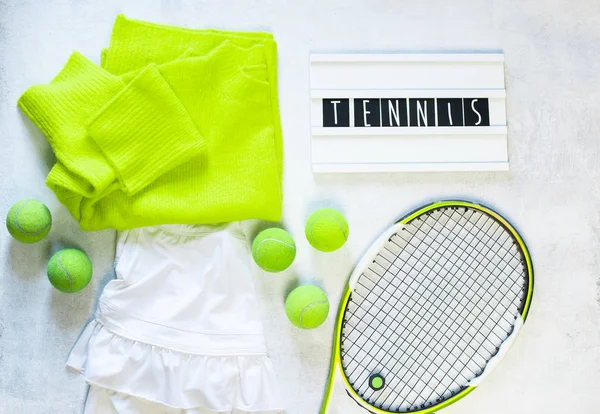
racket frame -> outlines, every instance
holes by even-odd
[[[417,217],[436,209],[446,207],[463,207],[475,209],[486,213],[495,219],[514,237],[520,248],[527,266],[528,278],[528,290],[525,304],[521,313],[522,322],[519,327],[525,322],[531,305],[534,284],[533,267],[528,248],[519,234],[509,222],[493,210],[480,204],[461,200],[446,200],[432,203],[416,209],[398,221],[384,233],[380,235],[363,256],[352,273],[339,305],[335,327],[334,338],[329,374],[324,397],[319,414],[327,414],[337,370],[340,373],[346,388],[351,397],[363,408],[373,413],[380,414],[390,414],[389,411],[382,410],[367,403],[354,391],[342,367],[341,358],[341,335],[346,308],[356,282],[360,276],[383,246],[388,238]],[[502,348],[501,352],[489,361],[483,374],[476,380],[476,385],[469,386],[451,398],[439,404],[417,411],[410,411],[410,414],[431,414],[452,404],[463,398],[477,388],[483,377],[488,375],[498,364],[511,347],[520,329],[515,329]]]

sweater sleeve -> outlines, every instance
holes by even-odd
[[[170,170],[201,154],[206,144],[189,115],[172,90],[155,66],[151,65],[142,71],[116,96],[88,121],[87,131],[114,168],[125,192],[131,195],[136,193]]]
[[[87,120],[113,99],[127,85],[118,77],[112,75],[99,67],[79,53],[74,52],[64,67],[51,83],[31,86],[20,98],[18,104],[23,111],[39,128],[46,136],[61,166],[61,185],[84,197],[93,197],[101,193],[117,178],[114,170],[92,140],[88,137],[85,126]]]

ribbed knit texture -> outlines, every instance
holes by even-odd
[[[183,29],[136,21],[118,15],[112,35],[110,47],[102,51],[102,69],[75,52],[61,73],[49,84],[32,86],[20,99],[18,104],[48,138],[58,159],[47,179],[47,184],[87,231],[108,228],[124,229],[159,224],[196,224],[235,221],[252,218],[278,220],[281,215],[282,146],[277,98],[276,45],[270,34]]]
[[[47,137],[55,153],[64,175],[71,175],[71,184],[82,197],[90,197],[102,192],[116,178],[113,170],[87,133],[85,125],[88,118],[93,115],[111,100],[126,85],[117,77],[112,75],[93,64],[83,56],[76,52],[70,58],[63,69],[49,85],[36,85],[27,90],[18,102],[23,111],[31,118]]]
[[[123,186],[123,190],[129,194],[136,193],[150,184],[171,169],[200,154],[205,146],[204,141],[185,109],[155,66],[151,65],[145,69],[122,91],[110,102],[88,123],[87,131],[113,166]]]

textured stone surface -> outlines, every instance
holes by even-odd
[[[298,256],[292,268],[281,275],[257,272],[256,279],[270,351],[281,381],[290,414],[317,413],[327,375],[335,307],[350,271],[368,243],[395,218],[426,201],[454,197],[481,200],[499,210],[519,228],[530,248],[536,271],[536,291],[529,321],[508,357],[477,391],[443,413],[453,414],[597,413],[596,389],[600,381],[599,291],[598,282],[600,222],[598,212],[600,167],[600,4],[595,0],[456,0],[406,1],[312,0],[298,1],[104,0],[100,1],[28,0],[0,0],[0,212],[3,217],[13,202],[25,198],[38,198],[49,204],[55,219],[50,238],[30,247],[13,242],[6,231],[0,228],[0,413],[80,413],[86,389],[83,379],[63,368],[66,356],[87,320],[91,318],[102,286],[113,276],[114,232],[83,233],[43,183],[54,157],[42,135],[16,108],[17,97],[31,84],[50,81],[75,49],[98,62],[101,48],[107,45],[114,17],[119,11],[136,18],[192,27],[213,27],[237,30],[273,30],[279,43],[281,108],[285,140],[285,224],[298,243]],[[456,51],[501,50],[505,51],[511,172],[507,173],[401,174],[314,176],[310,172],[308,51],[383,51]],[[313,331],[296,330],[287,320],[283,310],[285,295],[298,280],[318,282],[329,294],[333,309],[326,324]],[[95,273],[91,285],[79,294],[68,295],[55,291],[46,280],[45,267],[51,252],[63,246],[83,248],[93,261]],[[324,206],[339,208],[350,222],[350,239],[342,250],[329,254],[314,252],[303,237],[304,221],[315,208]],[[364,412],[353,403],[345,414]],[[248,222],[249,232],[255,232],[261,224]]]

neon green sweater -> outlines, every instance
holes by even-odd
[[[110,228],[122,229],[169,223],[194,224],[224,222],[255,218],[279,221],[281,214],[282,148],[277,96],[276,44],[269,33],[237,33],[212,30],[194,30],[164,26],[128,19],[120,15],[116,20],[109,48],[102,51],[102,67],[98,67],[77,52],[73,54],[62,71],[50,84],[32,86],[19,100],[20,107],[46,135],[57,157],[57,162],[48,175],[47,183],[86,231]]]

